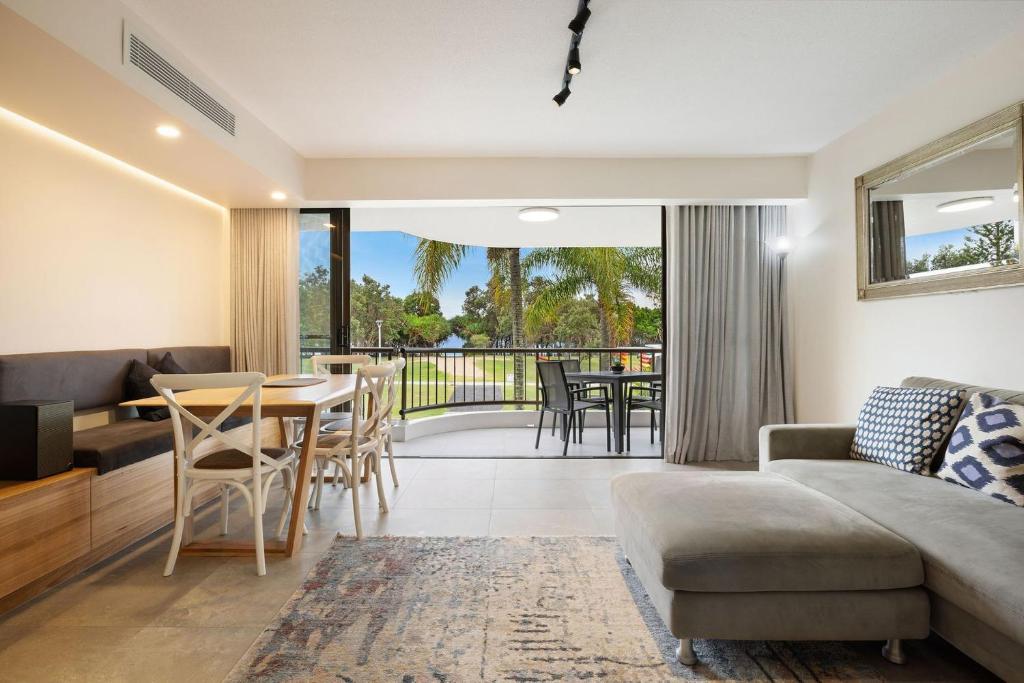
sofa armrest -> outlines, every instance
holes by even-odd
[[[764,470],[768,462],[783,459],[848,459],[856,426],[841,424],[781,424],[762,426],[759,432],[759,455],[760,469]]]

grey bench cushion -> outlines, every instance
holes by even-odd
[[[1024,510],[967,488],[931,477],[905,473],[877,464],[858,461],[779,460],[767,464],[768,470],[814,488],[855,509],[904,538],[919,549],[924,563],[925,586],[958,607],[1024,644]]]
[[[631,535],[627,545],[645,554],[640,560],[649,567],[660,568],[660,581],[667,589],[706,592],[809,591],[880,590],[919,586],[924,580],[919,552],[908,542],[859,513],[819,493],[776,475],[744,472],[711,472],[707,473],[635,473],[620,475],[612,480],[612,495],[618,533]]]
[[[78,467],[95,467],[101,475],[174,449],[171,419],[155,422],[134,418],[75,432],[73,436],[74,464]]]

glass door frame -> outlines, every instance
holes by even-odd
[[[330,327],[330,355],[347,354],[351,352],[351,311],[349,297],[349,285],[351,274],[351,212],[349,208],[301,208],[299,214],[325,214],[329,215],[330,233]]]

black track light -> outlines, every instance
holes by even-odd
[[[567,67],[568,74],[576,75],[581,72],[581,63],[578,48],[574,47],[569,52]]]
[[[584,6],[569,23],[568,27],[573,33],[578,34],[582,33],[591,15],[591,11],[588,7]]]
[[[566,84],[560,92],[553,97],[553,101],[560,107],[563,105],[571,93],[569,88]]]

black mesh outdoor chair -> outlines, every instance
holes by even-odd
[[[562,417],[563,456],[567,455],[570,436],[575,444],[577,425],[582,426],[586,409],[604,409],[606,421],[606,448],[611,451],[610,402],[606,386],[598,386],[574,388],[569,385],[563,361],[538,361],[536,366],[541,385],[541,406],[535,448],[539,448],[539,444],[545,413],[550,412],[557,421],[558,415]],[[582,430],[578,436],[582,444]]]
[[[650,436],[651,444],[654,444],[655,429],[658,430],[659,440],[663,440],[663,389],[661,380],[656,380],[647,385],[630,384],[627,396],[626,409],[626,450],[630,449],[631,416],[633,408],[650,410]],[[654,359],[654,371],[660,373],[662,369],[661,355],[657,354]]]

